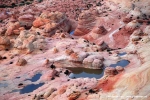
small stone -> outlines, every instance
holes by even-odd
[[[59,76],[60,73],[56,70],[54,69],[52,70],[47,71],[43,76],[42,76],[44,80],[53,80],[55,76]]]
[[[36,95],[31,99],[34,100],[40,100],[40,95]]]
[[[117,74],[116,72],[117,72],[115,68],[113,67],[107,67],[106,69],[105,67],[105,72],[104,72],[106,76],[113,76]]]
[[[20,27],[19,30],[21,31],[26,29],[24,27]]]
[[[79,58],[78,53],[72,53],[70,56],[70,60],[73,61],[79,61]]]
[[[3,58],[2,56],[2,59],[6,59],[8,58],[4,56]]]
[[[46,59],[44,63],[44,65],[50,64],[48,63],[50,62],[49,59]]]
[[[92,66],[95,68],[100,68],[101,70],[103,63],[102,61],[98,59],[94,59],[93,63],[92,61]]]
[[[53,53],[58,53],[58,49],[57,48],[53,48],[52,52],[53,50]]]
[[[52,88],[50,89],[46,92],[45,93],[43,96],[45,99],[49,97],[53,92],[57,90],[56,88]]]
[[[13,64],[13,62],[8,63],[11,64]]]
[[[132,41],[139,41],[141,38],[138,36],[133,36],[132,39]]]
[[[75,52],[71,49],[68,49],[65,51],[66,55],[70,55]]]
[[[60,36],[61,38],[65,38],[66,37],[64,33],[61,33]]]
[[[52,77],[51,80],[54,80],[56,78]]]
[[[98,92],[98,89],[91,89],[90,88],[89,93],[94,93]]]
[[[124,68],[120,66],[116,66],[116,69],[118,73],[124,71]]]
[[[76,100],[81,94],[81,92],[77,91],[75,91],[68,96],[68,100]]]
[[[69,75],[70,73],[67,69],[64,73],[64,74]]]
[[[34,21],[33,22],[33,26],[37,28],[44,25],[45,24],[43,19],[39,18],[38,18]]]
[[[27,61],[25,59],[21,58],[20,59],[19,58],[16,64],[16,65],[21,66],[23,66],[27,64]]]
[[[110,47],[103,41],[99,44],[100,48],[99,50],[102,51],[108,49]]]
[[[0,60],[3,59],[1,55],[0,57]]]
[[[0,45],[10,45],[10,40],[8,38],[4,37],[0,37]]]
[[[20,30],[16,30],[18,29],[14,30],[13,29],[13,33],[17,35],[21,34],[20,33]]]
[[[18,86],[22,86],[23,84],[24,83],[19,83]]]
[[[53,63],[50,67],[51,69],[55,69],[56,67]]]

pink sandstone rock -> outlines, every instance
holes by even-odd
[[[116,75],[116,69],[112,67],[106,67],[105,71],[105,75],[109,76],[113,76]]]
[[[139,96],[144,97],[141,99],[150,100],[149,91],[150,61],[149,54],[150,45],[149,30],[149,0],[142,0],[138,1],[132,0],[85,0],[87,1],[77,0],[74,1],[70,0],[66,1],[58,0],[44,0],[41,2],[28,0],[23,3],[31,2],[33,4],[18,6],[14,8],[0,8],[0,96],[2,100],[31,100],[29,99],[38,100],[42,99],[53,100],[107,100],[110,95],[116,96],[118,100],[123,99],[130,99],[137,100]],[[102,65],[106,66],[104,73],[104,76],[98,79],[94,78],[79,78],[73,79],[68,76],[70,72],[66,67],[80,67],[94,69],[100,69]],[[123,59],[131,61],[125,68],[118,66],[116,68],[106,67]],[[9,6],[23,2],[20,0],[11,0],[13,1],[4,0],[0,2],[0,6],[5,4]],[[18,61],[18,58],[22,58],[26,59],[27,63],[24,67],[14,67],[16,62]],[[31,85],[41,85],[36,89],[28,93],[20,94]],[[34,82],[31,81],[37,73],[42,76]],[[123,56],[117,54],[121,52],[125,52],[128,53]],[[73,35],[68,34],[73,31],[75,31]],[[18,88],[18,84],[23,86]],[[116,98],[109,98],[112,100]],[[29,28],[25,27],[29,25]]]

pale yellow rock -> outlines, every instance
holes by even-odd
[[[56,88],[52,88],[50,89],[49,89],[45,92],[43,97],[46,99],[47,98],[55,91],[58,90]]]

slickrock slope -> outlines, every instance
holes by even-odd
[[[80,0],[32,0],[24,2],[16,0],[10,2],[2,0],[6,2],[0,3],[8,6],[0,8],[0,100],[117,100],[150,100],[150,51],[149,53],[150,45],[150,1],[148,0]],[[103,69],[102,76],[101,78],[72,78],[68,75],[73,72],[68,68],[78,68],[79,71],[81,67],[98,70]],[[123,60],[130,62],[127,66],[116,65]],[[22,2],[21,6],[17,6]]]

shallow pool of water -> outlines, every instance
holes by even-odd
[[[37,89],[43,85],[44,85],[44,83],[41,83],[37,84],[31,84],[26,86],[22,89],[20,90],[20,94],[28,93],[32,92]]]
[[[41,73],[39,73],[35,74],[31,79],[27,79],[24,81],[29,80],[33,82],[37,82],[35,81],[39,80],[42,75]]]
[[[73,35],[74,33],[74,31],[70,32],[70,35]]]
[[[3,87],[4,88],[8,87],[8,84],[6,83],[0,83],[0,88]]]
[[[103,75],[103,69],[95,69],[83,68],[80,67],[76,68],[66,68],[71,71],[73,72],[68,76],[71,78],[82,78],[80,77],[84,78],[88,77],[89,78],[97,78],[98,79],[102,77]]]
[[[121,52],[123,53],[118,53],[118,56],[123,56],[127,54],[126,52]]]
[[[104,69],[94,69],[84,68],[79,67],[75,68],[66,68],[71,71],[71,74],[68,76],[71,78],[87,78],[85,77],[92,78],[97,78],[97,79],[101,78],[104,74]],[[119,61],[115,64],[111,64],[110,67],[122,66],[123,67],[127,66],[130,62],[127,60],[123,60],[125,59]]]
[[[120,61],[119,61],[115,64],[111,64],[110,67],[114,67],[119,66],[125,67],[131,62],[127,60],[122,60]]]

